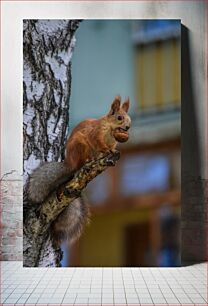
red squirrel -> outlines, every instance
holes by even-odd
[[[62,184],[68,181],[72,178],[76,171],[80,169],[87,161],[98,158],[98,156],[102,153],[106,154],[111,151],[114,151],[118,142],[126,142],[129,136],[128,131],[131,125],[131,119],[127,113],[129,108],[130,102],[128,98],[121,106],[121,97],[117,95],[111,105],[110,111],[104,116],[98,119],[87,119],[79,123],[73,130],[66,143],[65,158],[63,162],[51,162],[45,163],[36,169],[30,176],[28,187],[28,198],[31,202],[40,203],[44,201],[49,194]],[[58,217],[54,223],[54,230],[63,239],[67,238],[71,241],[78,237],[89,213],[88,208],[84,201],[74,200]]]

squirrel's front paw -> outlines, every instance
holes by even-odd
[[[116,150],[112,150],[110,151],[115,157],[116,159],[117,157],[117,161],[120,157],[120,151],[119,151],[115,149]]]
[[[114,150],[114,151],[110,153],[107,157],[106,162],[107,166],[115,166],[116,162],[119,160],[120,156],[120,152],[116,150]]]

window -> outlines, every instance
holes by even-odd
[[[151,155],[147,156],[135,155],[133,156],[129,156],[124,159],[122,167],[121,183],[120,188],[121,193],[125,196],[128,196],[138,194],[142,194],[152,192],[161,192],[165,191],[169,188],[170,166],[169,160],[166,156],[160,155]]]
[[[134,31],[136,79],[136,95],[138,103],[138,110],[142,113],[146,112],[146,113],[166,111],[180,108],[181,95],[180,82],[181,84],[180,57],[180,20],[147,20],[145,21],[137,21]]]

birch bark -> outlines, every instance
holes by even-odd
[[[74,34],[80,22],[76,20],[24,20],[23,25],[23,135],[24,139],[23,148],[23,161],[24,183],[32,170],[38,166],[42,161],[62,161],[64,153],[64,144],[66,140],[68,124],[69,124],[69,102],[71,86],[71,60],[75,42]]]

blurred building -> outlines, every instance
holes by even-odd
[[[72,70],[71,123],[71,128],[79,121],[87,117],[99,117],[106,113],[114,96],[119,94],[124,98],[129,96],[131,101],[131,108],[132,126],[128,143],[120,145],[121,158],[116,167],[111,168],[91,182],[86,191],[91,207],[92,214],[91,223],[86,229],[79,242],[70,249],[68,261],[70,266],[180,266],[180,112],[181,95],[180,46],[180,21],[176,20],[113,20],[89,20],[82,23],[78,32],[76,48],[74,54]]]

